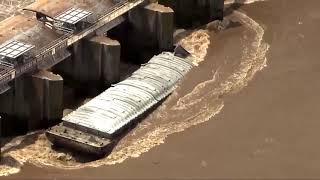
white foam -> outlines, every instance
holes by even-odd
[[[242,4],[252,4],[252,3],[265,1],[267,0],[226,0],[225,3],[226,5],[231,4],[237,3]]]

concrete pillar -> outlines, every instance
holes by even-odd
[[[18,133],[26,133],[28,130],[28,126],[27,115],[29,111],[29,106],[27,106],[26,96],[27,98],[28,96],[27,90],[30,85],[26,80],[27,77],[26,76],[22,76],[20,77],[15,79],[14,84],[14,98],[13,96],[14,106],[13,114],[14,122],[14,131]]]
[[[105,84],[110,85],[116,83],[120,81],[120,62],[121,50],[121,46],[119,42],[106,37],[102,37],[100,43],[103,45],[102,50],[102,76],[104,83]]]
[[[146,50],[150,51],[155,50],[156,52],[168,50],[172,50],[173,46],[174,17],[174,13],[172,9],[159,4],[152,3],[143,7],[139,7],[134,9],[129,12],[128,18],[132,28],[132,32],[130,32],[129,42],[131,47],[133,48],[133,51],[142,52],[140,51]]]
[[[175,18],[177,26],[184,27],[189,27],[200,24],[205,24],[211,22],[209,21],[218,20],[223,20],[224,0],[174,0],[176,1],[168,0],[159,0],[159,3],[170,7],[175,11]]]
[[[87,53],[89,52],[88,48],[93,49],[92,44],[90,41],[84,39],[77,42],[72,45],[69,50],[72,53],[71,58],[68,58],[57,65],[57,66],[53,67],[56,72],[58,72],[68,79],[72,79],[71,80],[81,84],[87,84],[89,81],[89,76],[92,76],[92,74],[89,74],[89,70],[90,70],[94,71],[95,70],[88,66],[94,64],[95,60],[95,58],[91,63],[93,53]]]
[[[211,20],[223,20],[224,12],[224,0],[211,0],[209,1],[210,3],[210,16]]]
[[[96,82],[96,84],[99,84],[99,81],[102,80],[104,84],[109,86],[110,84],[119,82],[120,76],[120,63],[121,47],[119,42],[104,36],[95,36],[85,41],[87,42],[85,46],[86,48],[86,55],[84,56],[88,62],[88,78],[90,82]]]
[[[14,102],[13,101],[13,88],[12,88],[6,92],[2,94],[0,94],[0,117],[1,115],[3,116],[12,115],[13,113]]]
[[[0,114],[3,118],[2,122],[3,134],[5,136],[9,136],[13,135],[26,133],[28,130],[28,125],[27,116],[29,109],[26,98],[27,96],[27,87],[31,85],[30,84],[26,82],[26,76],[22,76],[20,77],[15,79],[12,83],[12,88],[8,91],[3,94],[0,95]]]
[[[111,39],[104,36],[94,36],[90,38],[77,43],[72,46],[73,55],[72,59],[66,62],[59,64],[58,71],[62,71],[63,74],[85,86],[87,92],[89,90],[87,85],[90,85],[90,89],[94,90],[95,88],[100,86],[101,84],[110,86],[110,84],[119,82],[120,78],[120,63],[121,47],[119,42]]]
[[[30,121],[29,126],[30,130],[36,129],[39,127],[47,127],[58,123],[62,117],[63,113],[63,79],[60,75],[56,75],[51,72],[45,71],[44,70],[32,75],[31,80],[33,85],[32,87],[33,91],[37,93],[35,97],[39,101],[36,105],[28,104],[32,107],[36,107],[29,116],[35,115],[38,116],[41,122],[37,123],[33,123],[32,119],[28,120]]]
[[[2,118],[0,115],[0,162],[2,162],[1,157],[2,156],[1,149],[3,145],[2,144],[2,139],[3,141],[2,137],[3,139],[2,126]]]
[[[3,135],[10,135],[23,134],[29,131],[45,128],[58,122],[62,118],[63,108],[63,79],[59,75],[55,75],[50,72],[42,71],[33,75],[20,77],[15,80],[13,88],[0,96],[0,115],[2,118]]]
[[[14,113],[14,91],[12,87],[10,90],[0,95],[0,115],[2,119],[1,124],[1,131],[3,136],[11,135],[10,134],[10,133],[14,128],[14,124],[15,124],[12,119],[12,117]]]
[[[71,63],[71,69],[67,69],[67,71],[71,71],[71,77],[75,80],[80,82],[83,83],[88,81],[88,67],[87,60],[84,56],[84,46],[85,42],[86,41],[82,40],[77,42],[72,46],[72,59],[70,63]]]
[[[84,44],[83,56],[85,61],[88,74],[87,80],[88,80],[90,84],[98,84],[101,79],[102,64],[101,60],[102,56],[102,47],[99,36],[95,36],[85,41]]]
[[[67,80],[71,80],[67,82],[72,84],[72,86],[77,86],[80,84],[84,84],[88,82],[88,74],[89,74],[88,70],[89,70],[88,66],[87,57],[89,56],[84,53],[85,49],[86,40],[80,40],[72,45],[68,50],[71,54],[71,57],[69,57],[64,60],[52,68],[55,72],[57,72],[63,76]]]
[[[156,27],[156,31],[158,47],[160,51],[163,51],[172,50],[173,46],[173,42],[174,22],[174,13],[172,9],[158,4],[151,4],[145,7],[145,8],[151,11],[153,11],[157,12]]]
[[[28,90],[28,95],[27,102],[28,100],[28,105],[27,109],[29,109],[28,116],[26,117],[28,120],[28,129],[29,131],[47,127],[56,124],[61,120],[63,113],[63,80],[61,76],[53,74],[52,72],[45,71],[41,71],[35,74],[34,74],[27,79],[30,83]]]

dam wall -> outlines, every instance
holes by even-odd
[[[129,31],[130,36],[128,36],[128,46],[132,48],[130,53],[135,54],[140,53],[136,57],[146,63],[153,55],[163,51],[171,51],[173,48],[174,17],[174,11],[170,8],[156,3],[152,3],[144,6],[140,6],[133,10],[128,13]],[[148,53],[150,54],[141,54],[141,52]]]
[[[176,25],[180,27],[184,27],[186,28],[203,24],[205,24],[211,21],[216,20],[223,20],[224,0],[169,0],[158,0],[159,3],[172,8],[173,9],[175,13],[175,17]]]
[[[84,86],[88,85],[95,86],[102,86],[109,87],[113,83],[119,82],[120,76],[119,72],[120,68],[120,54],[121,46],[119,42],[104,36],[93,36],[93,37],[79,41],[70,48],[72,53],[71,58],[63,62],[56,67],[56,71],[79,83],[80,85]]]
[[[120,66],[122,59],[139,65],[148,62],[155,54],[159,54],[164,51],[173,51],[173,38],[175,23],[186,26],[197,24],[199,19],[203,21],[223,18],[223,0],[179,0],[173,1],[159,0],[161,4],[140,0],[109,1],[92,0],[93,4],[83,0],[83,9],[76,9],[78,2],[70,0],[51,0],[45,3],[40,0],[28,7],[29,11],[36,14],[27,13],[13,17],[0,23],[0,31],[5,35],[0,37],[1,47],[13,38],[23,45],[30,48],[19,56],[11,59],[16,65],[0,60],[0,69],[5,63],[11,67],[5,71],[4,75],[0,74],[0,114],[2,121],[3,135],[21,134],[53,125],[61,121],[65,104],[66,89],[72,89],[72,95],[81,92],[94,96],[120,81]],[[47,12],[49,16],[63,19],[63,14],[70,14],[70,8],[77,12],[86,13],[86,18],[80,19],[78,23],[56,27],[43,17],[38,19],[39,15],[44,16]],[[101,7],[91,5],[96,3],[100,3]],[[60,6],[59,3],[65,3],[65,6]],[[11,89],[4,91],[9,85]],[[71,20],[65,19],[66,23]]]
[[[0,96],[0,113],[2,118],[2,135],[11,135],[17,133],[22,133],[48,127],[57,123],[60,121],[63,115],[63,80],[61,76],[52,73],[48,71],[41,71],[32,75],[26,75],[15,79],[14,86],[8,91]]]

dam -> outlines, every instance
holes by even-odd
[[[160,1],[157,3],[146,0],[87,0],[83,1],[67,0],[39,0],[24,8],[22,12],[0,22],[0,98],[1,136],[9,136],[25,133],[36,130],[49,128],[46,135],[54,143],[74,146],[85,149],[94,153],[104,153],[106,148],[123,128],[171,93],[182,78],[194,66],[186,59],[164,51],[172,51],[174,47],[173,38],[175,23],[179,21],[181,26],[196,23],[193,19],[183,15],[175,16],[175,11],[181,12],[184,8],[179,0],[174,3]],[[67,116],[63,115],[64,106],[65,86],[68,82],[76,82],[78,88],[85,91],[94,87],[102,87],[105,91]],[[209,9],[204,1],[194,1],[195,8],[200,12],[209,12],[211,20],[222,18],[223,0],[212,0],[207,2]],[[133,63],[142,64],[138,70],[125,78],[120,77],[120,62],[124,59],[133,59]],[[96,106],[102,103],[106,104],[102,107]]]

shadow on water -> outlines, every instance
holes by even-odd
[[[11,146],[9,143],[15,138],[1,138],[1,151],[0,166],[7,166],[13,168],[20,167],[21,165],[21,163],[17,160],[9,155],[3,156],[2,155],[11,151],[21,150],[21,149],[25,148],[25,147],[35,143],[41,133],[42,132],[38,132],[28,135],[24,136],[20,143],[19,142]],[[7,145],[8,147],[5,146]]]
[[[20,167],[21,166],[20,162],[13,158],[14,157],[8,156],[4,156],[6,157],[1,157],[0,162],[1,167],[3,165],[14,168],[16,167]]]
[[[24,136],[22,140],[17,144],[10,147],[4,149],[5,145],[9,143],[13,138],[3,138],[1,143],[1,147],[2,149],[1,153],[6,153],[12,151],[18,150],[35,143],[35,142],[38,138],[41,133],[42,135],[42,132],[38,132],[28,135]]]
[[[224,12],[224,17],[228,16],[234,12],[234,11],[238,10],[243,6],[246,1],[247,0],[237,0],[237,1],[231,4],[227,5],[225,5]]]

